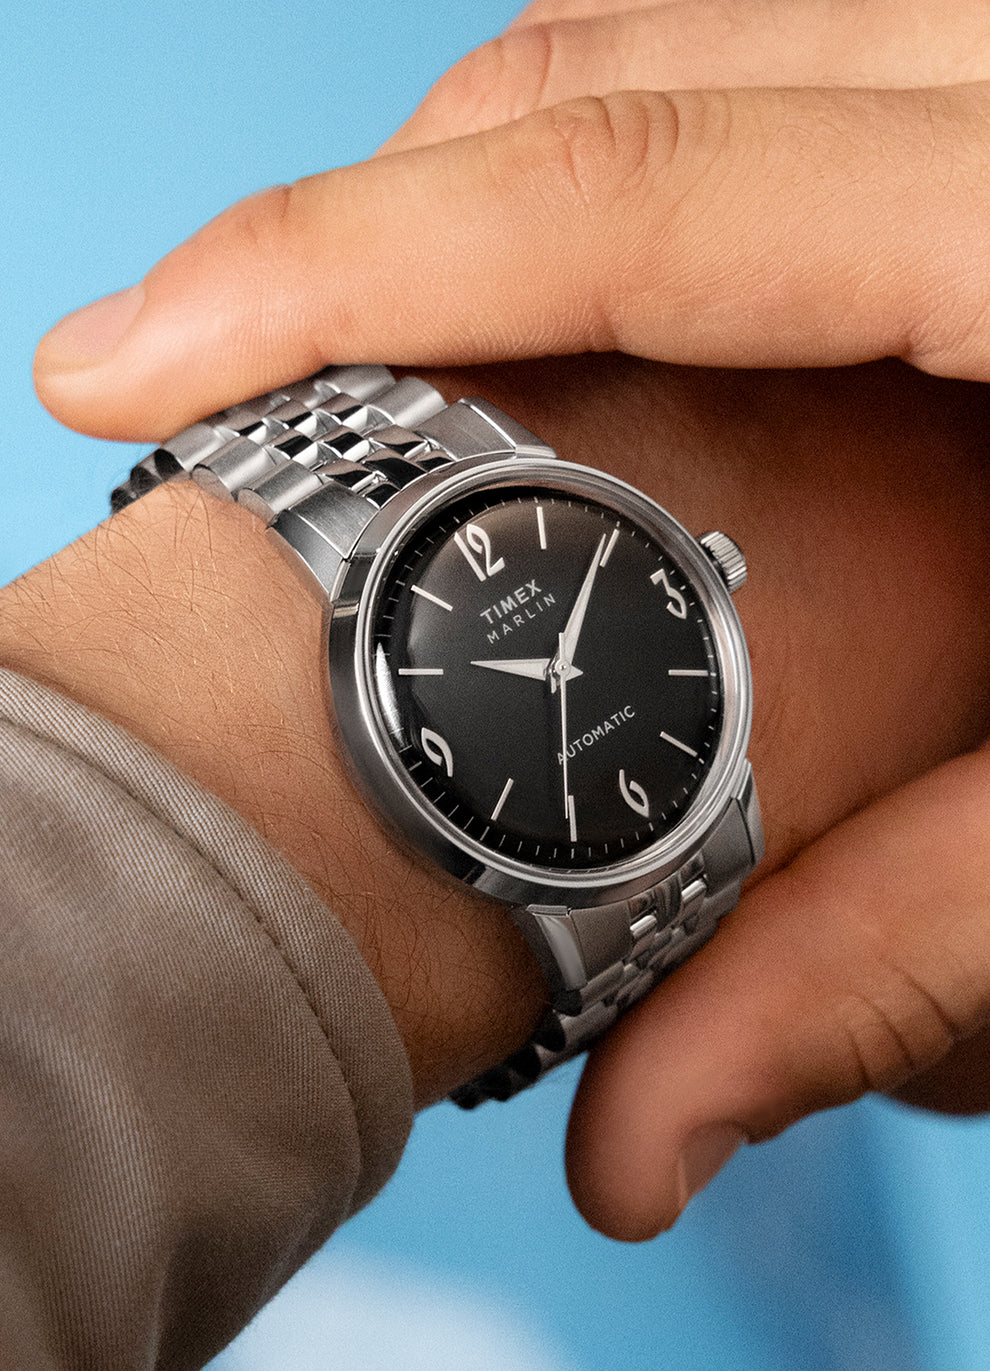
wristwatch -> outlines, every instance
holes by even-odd
[[[509,1097],[594,1042],[621,1014],[710,937],[763,852],[762,830],[750,765],[751,678],[743,633],[730,597],[747,575],[740,549],[722,532],[694,538],[667,512],[628,485],[600,471],[561,460],[547,445],[484,399],[447,402],[423,380],[369,365],[333,368],[192,425],[139,462],[111,498],[115,511],[164,481],[186,478],[251,510],[326,606],[326,658],[335,727],[352,780],[386,829],[428,861],[493,901],[493,917],[511,917],[531,945],[549,984],[550,1009],[531,1038],[516,1054],[453,1093],[462,1107]]]

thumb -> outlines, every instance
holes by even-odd
[[[990,1021],[990,847],[985,819],[990,809],[990,750],[949,763],[870,807],[814,843],[789,867],[763,881],[730,917],[726,927],[704,951],[621,1022],[589,1060],[575,1103],[568,1140],[568,1172],[576,1204],[592,1225],[613,1237],[637,1241],[670,1226],[690,1196],[705,1184],[741,1141],[766,1139],[813,1111],[844,1104],[871,1090],[894,1091],[916,1076],[931,1080],[933,1067]]]
[[[389,156],[268,191],[231,208],[158,264],[141,285],[71,316],[42,340],[35,378],[42,401],[67,424],[107,437],[157,438],[212,410],[335,362],[386,360],[403,366],[455,365],[544,354],[617,349],[671,362],[726,366],[830,365],[896,354],[933,371],[990,380],[990,354],[983,265],[990,255],[990,195],[981,152],[990,87],[970,86],[930,92],[793,90],[623,94],[573,101],[471,137]]]

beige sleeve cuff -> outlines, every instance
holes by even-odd
[[[233,811],[119,728],[36,683],[0,669],[0,1365],[26,1370],[64,1368],[197,1367],[214,1355],[341,1222],[372,1197],[394,1170],[412,1124],[412,1084],[404,1049],[385,1000],[347,933],[291,867]]]

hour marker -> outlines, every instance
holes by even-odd
[[[448,612],[452,612],[453,606],[428,591],[423,589],[416,585],[412,585],[410,588],[412,592],[432,602]]]
[[[497,821],[512,788],[514,784],[514,778],[510,777],[506,783],[495,807],[490,817],[492,822]]]
[[[698,758],[698,753],[688,745],[671,736],[665,732],[661,732],[660,737],[665,741],[694,758]]]
[[[401,668],[397,671],[399,676],[415,677],[430,676],[444,676],[444,670],[440,668]]]
[[[622,797],[628,806],[645,818],[649,819],[649,807],[648,798],[643,788],[634,781],[627,781],[624,769],[619,771],[619,784]]]
[[[454,533],[454,541],[478,579],[483,582],[505,568],[505,557],[494,559],[491,539],[486,530],[476,525],[469,523],[464,526],[463,537],[460,530]],[[484,565],[478,560],[478,556],[484,556]]]
[[[661,568],[649,578],[654,585],[661,584],[668,596],[667,609],[674,617],[685,620],[687,611],[686,601],[680,591],[672,585],[665,570]]]
[[[710,673],[708,669],[670,669],[667,674],[672,677],[692,677],[705,678],[709,677]]]
[[[570,831],[570,840],[572,844],[577,843],[577,831],[575,807],[574,796],[569,794],[567,797],[567,810],[569,819]]]
[[[453,757],[450,747],[444,738],[437,733],[424,727],[420,735],[422,749],[428,759],[438,766],[442,766],[449,778],[453,776]]]
[[[619,527],[616,526],[602,556],[599,564],[602,569],[606,566],[619,535]]]
[[[536,509],[539,537],[539,541],[541,550],[547,550],[547,543],[544,514],[544,510],[541,504],[537,504]]]

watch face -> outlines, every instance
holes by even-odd
[[[713,763],[721,734],[723,693],[712,627],[699,595],[652,525],[577,491],[504,486],[476,491],[440,508],[404,541],[375,594],[367,641],[379,726],[422,803],[478,847],[502,860],[574,873],[621,862],[658,843],[683,819]]]

